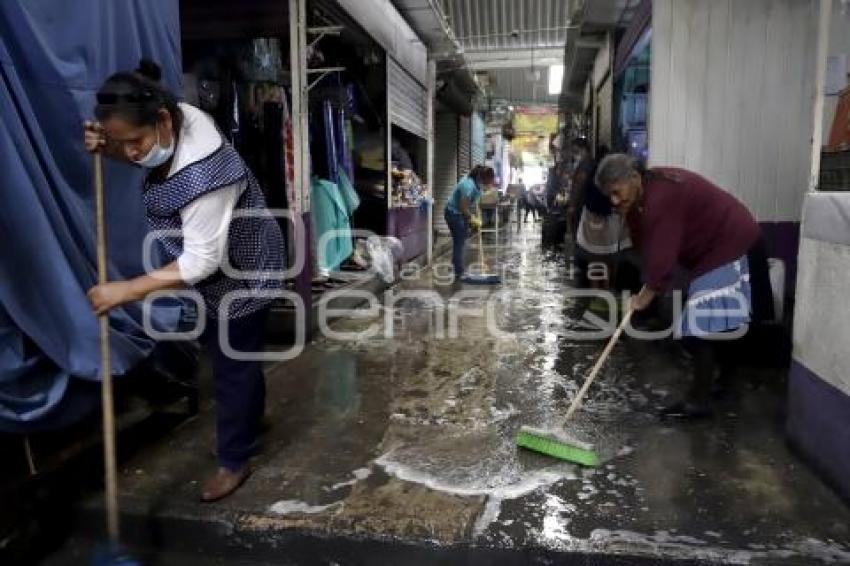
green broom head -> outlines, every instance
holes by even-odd
[[[595,450],[594,445],[572,437],[565,433],[538,429],[531,427],[523,426],[518,433],[516,439],[516,444],[521,447],[557,458],[589,467],[598,467],[601,463],[601,459]]]

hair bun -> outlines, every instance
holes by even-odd
[[[162,72],[160,66],[151,59],[143,58],[139,61],[139,65],[135,72],[155,82],[159,82],[162,77]]]

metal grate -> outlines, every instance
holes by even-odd
[[[818,190],[823,191],[850,191],[850,150],[840,152],[823,152],[821,156],[820,174],[819,181]]]
[[[428,127],[427,98],[427,89],[417,81],[393,59],[388,57],[388,79],[390,114],[393,123],[422,138],[427,138]]]
[[[434,149],[434,172],[433,193],[435,202],[433,212],[435,231],[441,234],[448,234],[449,230],[444,218],[444,210],[450,196],[459,178],[458,173],[458,115],[454,113],[437,113],[435,120]]]
[[[479,113],[474,113],[472,116],[471,126],[472,130],[471,135],[471,161],[473,166],[484,163],[485,159],[485,123]]]
[[[466,51],[485,51],[497,49],[563,48],[568,32],[567,25],[575,3],[570,0],[442,0],[443,9],[456,36]]]

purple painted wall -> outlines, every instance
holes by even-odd
[[[311,220],[311,212],[302,213],[302,218],[304,229],[303,234],[296,234],[295,239],[295,246],[299,253],[304,254],[305,259],[304,266],[300,274],[295,277],[295,290],[304,302],[306,318],[306,329],[312,328],[312,320],[310,320],[312,309],[312,286],[311,288],[313,259],[311,256],[311,248],[310,243],[313,238]]]
[[[821,472],[845,499],[850,503],[850,397],[818,377],[806,367],[795,360],[791,364],[788,389],[789,414],[786,429],[791,442],[819,472]]]
[[[428,207],[406,207],[404,208],[393,208],[388,211],[387,234],[401,240],[403,247],[402,261],[406,262],[426,253],[428,237]]]

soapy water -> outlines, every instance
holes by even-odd
[[[627,549],[631,552],[641,550],[650,555],[662,555],[668,558],[679,557],[728,564],[770,563],[774,560],[789,559],[802,559],[807,564],[821,563],[828,564],[850,564],[850,548],[831,541],[827,542],[811,538],[789,540],[783,545],[750,545],[750,550],[730,549],[711,545],[715,543],[691,536],[673,534],[663,530],[648,534],[622,530],[594,529],[586,540],[573,540],[569,546],[574,550],[585,550],[615,552],[619,549]],[[716,539],[721,536],[717,532],[705,532],[707,536]]]
[[[269,507],[270,512],[279,515],[308,514],[317,514],[341,506],[342,502],[340,501],[325,505],[318,506],[309,504],[305,502],[296,500],[284,500],[275,503]]]
[[[332,492],[342,488],[352,486],[358,482],[367,479],[372,473],[371,469],[367,468],[360,468],[352,472],[353,479],[346,481],[337,483],[329,487],[323,488],[324,491]]]
[[[486,497],[484,508],[477,520],[472,533],[476,536],[483,534],[489,525],[498,520],[502,501],[516,499],[536,491],[547,488],[561,481],[577,479],[576,466],[563,462],[554,463],[550,460],[545,460],[548,465],[532,464],[526,465],[520,462],[513,441],[494,434],[481,433],[465,435],[439,435],[433,438],[426,438],[422,444],[407,444],[394,448],[374,461],[388,474],[404,481],[423,485],[435,491],[468,497]]]
[[[746,547],[742,550],[725,548],[719,532],[707,531],[702,535],[690,536],[661,531],[642,533],[620,530],[595,529],[586,539],[570,536],[568,528],[576,507],[558,499],[556,483],[577,479],[577,468],[571,464],[520,456],[511,439],[517,422],[539,426],[539,421],[557,428],[556,414],[568,404],[602,347],[602,342],[569,342],[559,336],[555,344],[541,343],[542,328],[589,330],[593,324],[551,298],[550,293],[563,291],[563,283],[530,280],[524,270],[519,276],[526,288],[542,295],[538,304],[516,302],[506,307],[504,321],[524,330],[514,333],[524,350],[499,360],[496,371],[489,367],[467,369],[451,379],[455,386],[434,395],[424,414],[405,410],[416,406],[414,400],[391,418],[393,433],[376,462],[390,476],[458,496],[483,498],[483,508],[472,530],[479,537],[501,516],[502,503],[534,493],[546,502],[542,523],[524,523],[526,529],[535,529],[543,542],[594,552],[642,549],[647,552],[745,565],[755,560],[809,556],[828,563],[850,563],[850,550],[835,543],[803,539],[774,546]],[[629,421],[629,413],[645,411],[669,394],[669,390],[648,383],[636,388],[629,376],[635,369],[626,363],[623,349],[618,346],[590,393],[579,417],[597,422],[592,427]],[[572,503],[583,507],[613,505],[605,500],[632,491],[642,491],[635,480],[606,472],[597,479],[593,470],[582,470],[583,482]],[[419,300],[403,300],[397,304],[392,318],[414,318],[422,310],[430,316],[434,306]],[[481,375],[506,371],[516,378],[506,391],[504,378],[496,378],[495,387],[477,399],[483,403],[465,403],[465,394],[493,384]],[[302,509],[323,511],[334,506],[314,506],[291,501],[279,503],[278,510],[294,514]],[[525,360],[529,348],[539,348],[550,365],[530,369]],[[377,338],[357,344],[372,355],[375,347],[387,346],[387,352],[398,345]],[[553,409],[546,394],[552,383],[560,384],[562,391]],[[567,366],[552,365],[551,360],[566,350],[575,351]],[[635,448],[619,443],[618,455],[627,456]],[[482,301],[468,300],[462,307],[482,306]],[[513,518],[498,523],[509,527]],[[432,344],[433,338],[426,335],[421,338]],[[618,489],[601,488],[602,482]],[[649,507],[634,507],[647,513]],[[347,481],[333,487],[353,484]],[[543,317],[552,324],[545,327]]]

